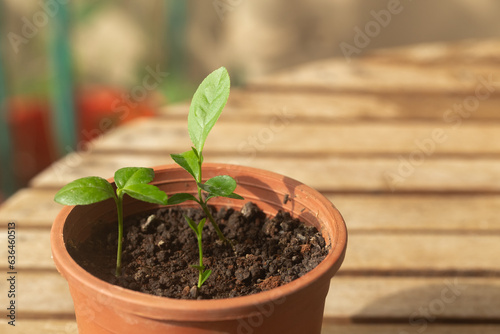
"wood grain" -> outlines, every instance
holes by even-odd
[[[341,93],[343,92],[303,91],[298,91],[291,94],[279,91],[244,90],[232,89],[229,100],[219,122],[232,121],[268,122],[276,116],[286,111],[294,116],[297,121],[305,122],[324,121],[331,123],[360,121],[365,120],[372,122],[390,122],[396,120],[434,120],[438,122],[442,121],[446,112],[457,104],[463,104],[467,96],[456,94],[441,94],[437,95],[414,92],[404,94],[387,92],[383,94],[356,92]],[[488,99],[482,100],[471,114],[470,121],[498,120],[500,116],[498,112],[499,96],[492,95]],[[189,108],[189,103],[179,105],[170,105],[162,109],[159,113],[161,117],[186,121]]]
[[[500,217],[493,208],[500,208],[500,195],[453,195],[447,194],[443,195],[431,194],[422,195],[374,194],[332,194],[327,196],[332,203],[338,208],[347,223],[349,231],[390,232],[404,232],[410,234],[414,232],[443,233],[493,233],[498,233],[500,229]]]
[[[74,314],[73,304],[67,283],[56,271],[44,272],[35,272],[19,270],[17,276],[17,290],[16,299],[18,315],[18,320],[24,319],[24,315],[32,317],[51,317],[51,315],[63,317],[67,318]],[[0,296],[1,305],[7,305],[7,294],[2,293]]]
[[[0,330],[3,333],[10,333],[9,330],[17,334],[35,334],[33,333],[42,334],[78,334],[77,324],[75,320],[58,320],[49,318],[49,319],[36,320],[26,319],[20,319],[17,321],[15,329],[4,322],[0,323]]]
[[[394,123],[372,123],[367,121],[344,124],[337,124],[333,122],[322,122],[306,123],[295,119],[293,112],[287,111],[266,122],[220,122],[208,138],[205,153],[249,154],[285,155],[289,154],[300,155],[350,154],[354,155],[419,153],[426,157],[443,154],[477,155],[486,154],[500,155],[500,125],[495,123],[469,124],[465,118],[451,118],[452,122],[443,121],[439,123],[431,122],[414,123],[410,121]],[[165,154],[166,159],[170,153],[184,152],[191,144],[187,130],[186,120],[144,119],[122,126],[92,145],[95,151],[133,152]]]
[[[288,69],[265,78],[256,78],[245,88],[233,89],[225,111],[208,139],[205,155],[207,162],[235,163],[274,171],[301,181],[323,192],[343,214],[349,230],[349,242],[344,265],[332,281],[325,308],[324,334],[434,333],[491,334],[500,332],[500,273],[497,256],[500,252],[500,217],[497,213],[500,206],[500,76],[500,42],[493,40],[420,45],[376,51],[348,63],[342,58],[322,60]],[[157,118],[132,122],[109,133],[87,147],[79,145],[80,152],[72,152],[33,179],[29,188],[19,191],[0,207],[0,235],[6,235],[5,223],[15,221],[17,226],[19,318],[16,333],[71,334],[77,333],[72,302],[66,282],[57,272],[51,258],[49,236],[51,224],[61,207],[52,200],[57,189],[77,178],[92,175],[111,177],[116,169],[127,166],[153,166],[171,163],[169,154],[183,152],[191,146],[187,131],[188,103],[164,107]],[[0,240],[0,258],[6,258],[6,237]],[[0,305],[6,305],[6,294],[0,293]],[[12,329],[1,321],[0,332]],[[0,269],[5,271],[6,263],[0,263]]]
[[[16,227],[22,229],[29,228],[42,227],[49,228],[57,214],[61,210],[62,205],[55,203],[53,199],[57,189],[40,189],[26,188],[18,191],[0,206],[0,223],[5,224],[8,222],[16,222]]]
[[[469,158],[451,157],[447,158],[441,157],[418,158],[419,165],[411,164],[412,155],[399,155],[392,157],[382,157],[375,159],[367,157],[343,157],[333,156],[296,158],[298,157],[273,157],[261,156],[257,154],[225,155],[206,155],[206,162],[232,163],[269,170],[293,178],[321,191],[338,192],[486,192],[500,192],[500,158],[485,157],[473,159]],[[172,162],[164,155],[140,155],[128,153],[93,153],[85,153],[85,159],[79,159],[76,153],[65,157],[33,179],[31,185],[35,187],[53,187],[58,188],[78,178],[92,175],[109,178],[119,168],[127,166],[154,166]]]
[[[376,319],[396,319],[402,321],[418,320],[425,317],[425,310],[436,319],[498,319],[498,310],[500,306],[500,281],[496,278],[458,278],[454,277],[442,278],[435,278],[423,277],[418,279],[412,278],[368,277],[334,277],[331,282],[330,291],[326,301],[325,312],[325,318]]]
[[[372,62],[400,62],[430,66],[445,66],[451,64],[459,64],[465,67],[471,64],[485,64],[498,65],[500,62],[498,55],[500,52],[500,45],[495,38],[490,40],[467,40],[448,43],[431,43],[411,45],[386,49],[373,50],[365,55],[364,60]]]
[[[417,333],[418,327],[407,324],[346,324],[336,324],[324,323],[321,334],[392,334]],[[17,334],[78,334],[76,322],[69,320],[20,320],[15,329]],[[500,325],[452,325],[434,324],[430,323],[424,333],[433,334],[496,334],[500,332]],[[13,329],[4,323],[0,323],[0,329],[6,332]]]
[[[345,261],[340,272],[361,276],[367,273],[381,275],[439,275],[454,273],[458,275],[465,274],[485,275],[500,274],[496,259],[500,251],[500,234],[483,234],[479,235],[472,233],[467,235],[459,234],[447,234],[413,233],[409,231],[402,233],[375,232],[371,231],[367,233],[354,231],[349,233],[349,242]],[[18,258],[16,266],[19,269],[54,270],[55,267],[51,257],[50,244],[50,229],[37,229],[35,230],[18,230],[17,239]],[[0,258],[7,258],[7,251],[6,242],[2,240],[0,244]],[[1,263],[0,268],[7,270],[7,263]],[[0,230],[1,235],[6,235],[6,230]]]
[[[358,92],[376,93],[380,94],[389,93],[406,93],[413,92],[429,94],[458,94],[476,96],[476,88],[489,86],[490,95],[499,95],[500,68],[496,65],[477,63],[469,64],[465,68],[463,64],[452,64],[436,67],[424,66],[416,64],[395,62],[372,62],[361,59],[354,60],[349,63],[342,59],[328,59],[302,65],[285,70],[274,75],[255,79],[250,84],[250,89],[286,91]],[[483,82],[489,82],[486,86]]]
[[[422,330],[423,326],[412,326],[408,324],[397,324],[393,325],[379,324],[368,324],[364,325],[346,324],[324,324],[321,334],[402,334],[419,333],[418,330]],[[429,323],[425,330],[425,334],[498,334],[500,330],[500,325],[446,325]]]
[[[16,264],[15,266],[17,270],[30,269],[34,269],[55,270],[55,266],[51,256],[50,241],[50,229],[16,229]],[[8,251],[6,237],[5,240],[0,240],[0,254],[1,258],[7,259]],[[7,271],[8,265],[7,261],[3,261],[0,266],[4,271]],[[7,235],[6,229],[0,229],[0,235]]]
[[[362,321],[360,319],[379,319],[405,321],[411,317],[417,318],[421,315],[419,309],[428,307],[437,320],[457,318],[470,319],[495,319],[499,316],[496,311],[500,305],[500,280],[496,278],[428,278],[424,277],[419,279],[395,277],[384,278],[374,277],[336,277],[332,280],[330,291],[326,300],[325,313],[326,319],[338,319]],[[70,317],[74,314],[72,302],[65,280],[57,272],[20,272],[19,277],[19,319],[23,319],[22,313],[31,317],[56,314],[60,317]],[[2,294],[0,301],[4,302],[6,297]]]
[[[490,208],[500,207],[500,195],[439,195],[435,194],[415,195],[385,194],[360,194],[340,193],[338,194],[326,194],[328,198],[341,212],[348,225],[349,231],[374,231],[385,232],[398,231],[410,233],[422,231],[433,232],[493,233],[500,231],[500,216]],[[57,188],[26,188],[18,192],[7,200],[0,208],[0,222],[4,224],[10,221],[15,221],[20,229],[31,228],[50,228],[55,217],[62,207],[52,200]],[[30,202],[29,206],[23,205]]]
[[[341,269],[350,272],[389,273],[394,272],[406,274],[410,273],[420,275],[424,274],[431,275],[438,273],[455,272],[459,274],[463,272],[470,272],[474,273],[481,272],[493,272],[499,275],[500,271],[495,259],[500,252],[500,235],[455,235],[451,234],[439,235],[412,233],[383,233],[379,234],[372,232],[368,234],[358,234],[353,232],[349,234],[349,242],[345,261]]]

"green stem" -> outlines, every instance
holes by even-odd
[[[199,164],[199,180],[197,180],[197,184],[199,203],[201,206],[207,217],[210,221],[216,232],[220,240],[227,244],[233,245],[232,244],[224,235],[215,221],[208,208],[207,204],[203,199],[202,194],[202,190],[198,185],[198,183],[202,183],[202,162],[203,158],[201,152],[199,152],[198,162]]]
[[[232,244],[231,243],[224,235],[220,229],[218,225],[215,221],[215,220],[211,214],[206,203],[200,198],[200,204],[203,210],[207,217],[210,221],[216,232],[220,240],[228,244]]]
[[[197,235],[199,251],[199,263],[200,269],[199,267],[199,272],[198,289],[200,289],[202,285],[202,275],[204,270],[203,261],[202,239],[202,237],[201,232],[199,235]]]
[[[122,250],[123,228],[123,203],[122,194],[118,194],[116,201],[118,218],[118,237],[117,258],[115,276],[118,277],[121,275],[121,270]]]

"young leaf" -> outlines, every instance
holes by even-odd
[[[196,265],[190,265],[191,267],[196,269],[201,272],[206,268],[204,266]]]
[[[125,193],[134,198],[143,201],[156,204],[161,204],[166,205],[168,201],[166,193],[160,190],[155,186],[148,184],[134,184],[128,185],[122,189]]]
[[[200,177],[200,166],[197,154],[192,150],[185,152],[181,154],[171,154],[172,159],[183,168],[187,171],[198,181]]]
[[[66,185],[57,192],[54,199],[56,202],[65,205],[84,205],[96,203],[107,199],[115,197],[114,190],[111,184],[106,180],[101,177],[85,177],[74,181]]]
[[[208,202],[209,199],[216,197],[223,197],[235,199],[241,200],[245,199],[243,197],[233,192],[234,193],[232,193],[228,195],[222,196],[220,195],[210,194],[206,197],[205,202]]]
[[[126,167],[120,169],[116,171],[114,176],[114,180],[116,184],[118,189],[124,188],[127,186],[135,184],[145,184],[151,182],[154,178],[154,171],[152,168],[136,167]]]
[[[198,233],[198,235],[201,235],[206,221],[206,218],[202,218],[204,219],[201,219],[197,227]]]
[[[221,196],[225,197],[233,193],[237,185],[235,180],[231,176],[227,175],[220,175],[212,178],[208,180],[203,184],[199,183],[198,185],[204,190],[210,194],[216,196]]]
[[[196,223],[190,218],[188,216],[184,215],[185,220],[187,221],[190,228],[194,231],[197,236],[198,236],[198,231]]]
[[[196,148],[192,146],[191,148],[194,153],[195,153],[199,160],[201,158],[202,161],[202,157],[200,157],[200,155]]]
[[[190,137],[197,151],[201,153],[203,149],[206,139],[210,131],[218,119],[226,103],[229,96],[230,86],[229,74],[225,68],[221,67],[207,76],[200,85],[194,95],[190,107],[188,118],[188,129]]]
[[[186,193],[178,193],[173,195],[168,198],[168,203],[166,204],[170,205],[179,204],[184,202],[190,200],[198,202],[198,200],[193,195]]]
[[[197,150],[193,145],[191,148],[192,150],[198,158],[199,164],[200,165],[202,165],[203,161],[204,160],[203,155],[202,153],[197,151]]]
[[[234,193],[232,193],[228,195],[223,197],[225,197],[234,199],[243,200],[245,199],[241,196],[233,192]]]
[[[201,273],[200,288],[201,286],[202,285],[203,285],[205,281],[209,278],[212,272],[212,270],[208,270]]]

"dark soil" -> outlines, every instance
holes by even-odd
[[[210,299],[234,297],[252,294],[271,289],[295,280],[317,266],[324,258],[328,251],[323,238],[316,228],[305,225],[287,213],[279,212],[274,218],[269,218],[252,203],[246,203],[241,212],[230,209],[222,209],[213,213],[224,235],[233,242],[234,248],[219,241],[215,231],[209,222],[206,223],[203,234],[204,266],[213,273],[198,292],[196,287],[198,280],[198,271],[190,266],[199,262],[197,241],[194,232],[190,229],[183,216],[187,215],[197,222],[205,216],[201,210],[170,207],[126,219],[124,226],[124,234],[122,274],[118,279],[114,275],[116,260],[117,228],[115,224],[101,227],[78,249],[68,249],[75,261],[92,274],[108,282],[133,290],[165,297],[188,299]]]

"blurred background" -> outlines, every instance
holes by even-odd
[[[90,140],[134,118],[151,116],[162,106],[190,99],[201,79],[214,69],[222,65],[228,68],[234,85],[244,85],[247,80],[298,64],[328,57],[361,56],[373,49],[412,44],[469,39],[498,38],[500,34],[500,2],[495,0],[444,0],[440,1],[382,0],[236,0],[183,1],[163,0],[136,1],[130,0],[44,0],[38,1],[0,0],[0,201],[28,183],[31,178],[58,158],[75,150],[85,149]],[[383,27],[377,37],[362,42],[358,32],[377,17]],[[381,13],[397,7],[398,12],[385,19]]]

